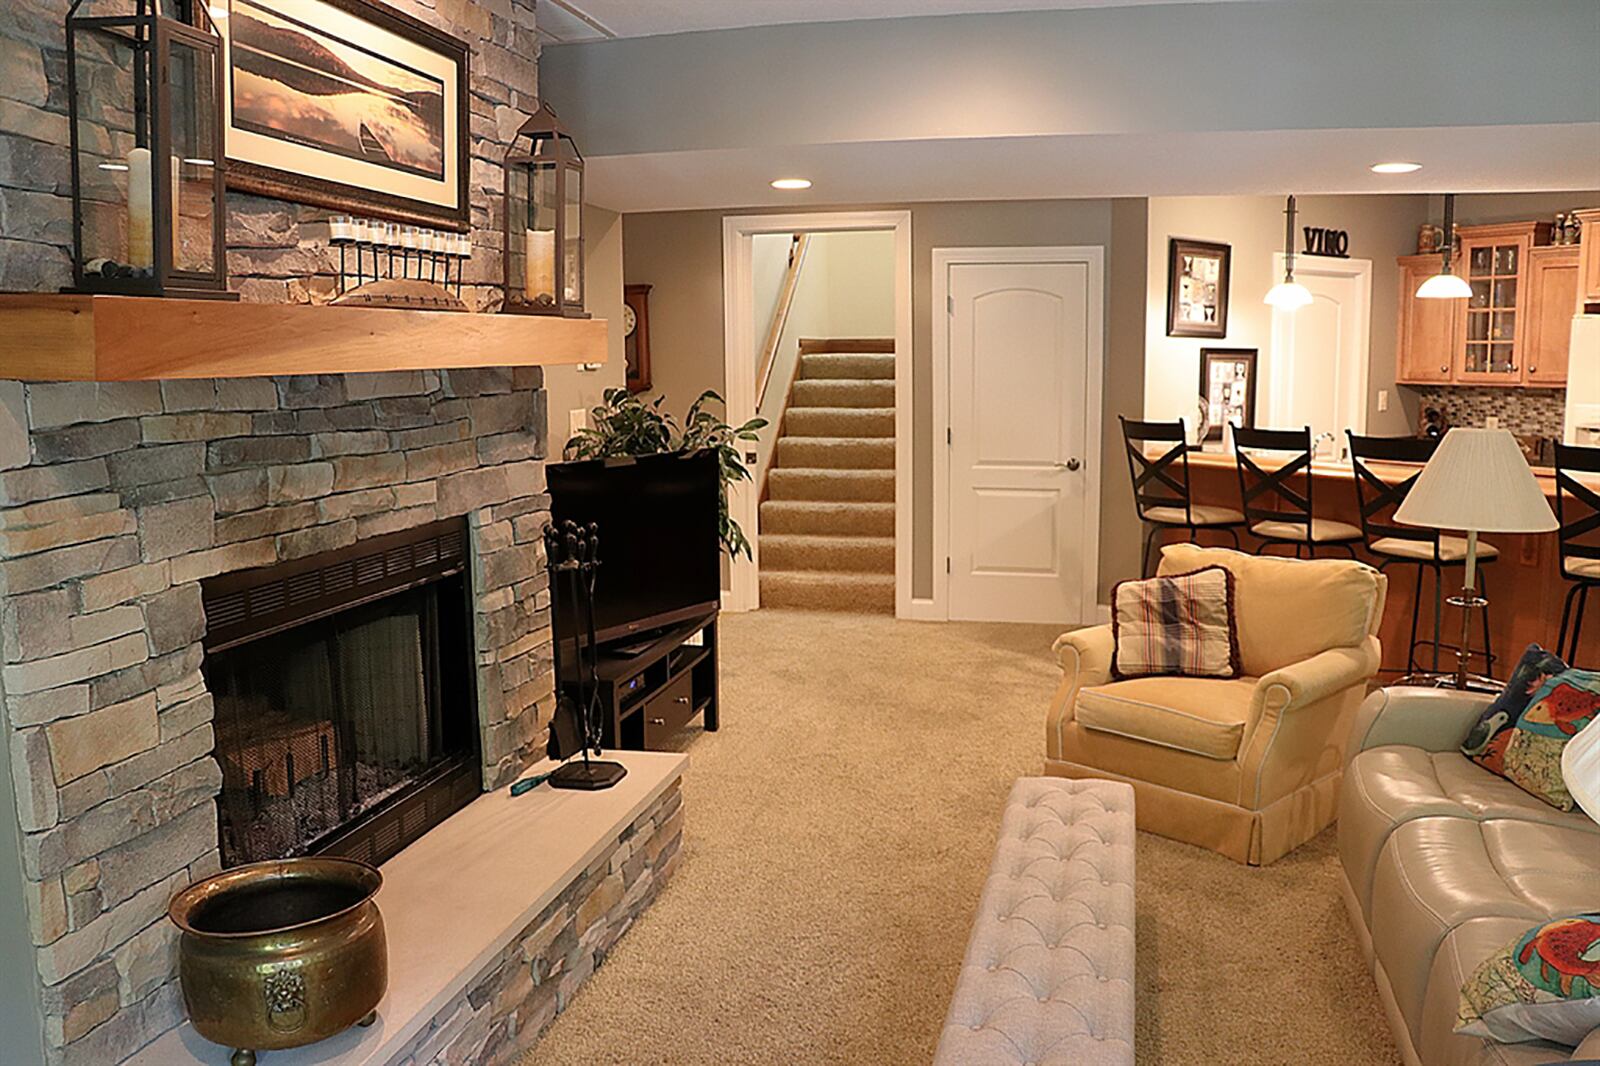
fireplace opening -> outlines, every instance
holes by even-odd
[[[202,584],[207,618],[205,676],[215,704],[216,753],[224,775],[219,804],[222,861],[225,866],[307,854],[341,855],[379,864],[476,797],[480,786],[465,524],[457,519],[364,541],[346,549],[271,567],[220,576]]]

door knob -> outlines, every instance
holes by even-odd
[[[1080,469],[1081,463],[1079,459],[1075,457],[1063,462],[1057,462],[1054,464],[1057,469],[1063,469],[1074,472]]]

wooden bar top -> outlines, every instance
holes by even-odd
[[[1349,459],[1339,460],[1318,459],[1312,461],[1311,470],[1313,477],[1354,482],[1354,472]],[[1193,468],[1236,470],[1236,457],[1230,452],[1190,451],[1189,464]],[[1387,462],[1371,462],[1367,464],[1379,476],[1394,475],[1396,480],[1402,479],[1417,469],[1416,464]],[[1555,470],[1545,467],[1531,467],[1547,498],[1554,499],[1556,492]],[[1273,469],[1282,464],[1269,454],[1256,457],[1257,464],[1264,468]],[[1146,451],[1152,459],[1162,453],[1159,449],[1151,449]]]

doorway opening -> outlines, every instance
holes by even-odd
[[[730,495],[730,510],[751,541],[753,560],[733,563],[724,607],[735,611],[771,605],[910,613],[910,443],[911,273],[909,212],[816,213],[730,217],[724,220],[725,374],[729,423],[737,424],[758,414],[769,422],[743,455],[753,477]]]

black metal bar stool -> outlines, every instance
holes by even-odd
[[[1444,567],[1465,566],[1467,542],[1464,538],[1443,535],[1437,530],[1393,523],[1393,516],[1421,475],[1421,470],[1438,447],[1436,438],[1360,436],[1346,430],[1366,550],[1378,559],[1378,569],[1385,570],[1392,565],[1416,565],[1417,576],[1404,681],[1421,673],[1416,658],[1420,609],[1425,572],[1432,571],[1434,594],[1433,629],[1432,645],[1432,673],[1438,676],[1440,669]],[[1493,660],[1487,607],[1482,611],[1485,673],[1491,672]],[[1480,567],[1498,557],[1496,547],[1480,541],[1477,548]],[[1415,465],[1414,471],[1380,470],[1374,463],[1401,463]],[[1486,590],[1485,572],[1480,570],[1480,586]]]
[[[1556,468],[1556,512],[1559,523],[1559,564],[1562,577],[1573,584],[1564,600],[1555,651],[1569,663],[1575,660],[1589,590],[1600,586],[1600,492],[1579,478],[1579,474],[1600,475],[1600,448],[1558,444],[1555,448]]]
[[[1356,559],[1354,544],[1362,540],[1362,530],[1347,523],[1314,516],[1314,478],[1311,471],[1312,439],[1309,426],[1300,430],[1232,429],[1244,515],[1251,533],[1262,541],[1255,554],[1261,554],[1273,544],[1293,544],[1297,558],[1303,552],[1315,559],[1318,547],[1336,545]],[[1285,456],[1281,465],[1265,465],[1257,459],[1270,454]],[[1303,492],[1298,485],[1303,478]]]
[[[1244,514],[1223,506],[1193,503],[1190,485],[1187,438],[1184,421],[1162,422],[1131,421],[1119,415],[1126,448],[1136,507],[1140,520],[1148,526],[1141,558],[1141,577],[1149,577],[1151,550],[1158,536],[1168,529],[1187,529],[1196,541],[1200,529],[1224,530],[1232,537],[1234,547],[1239,547],[1237,529],[1244,524]],[[1145,444],[1155,444],[1167,449],[1153,457],[1145,451]]]

